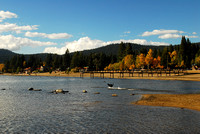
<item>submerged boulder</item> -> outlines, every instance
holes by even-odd
[[[87,91],[85,90],[81,91],[84,93],[87,93]]]
[[[30,88],[27,90],[32,91],[42,91],[42,89],[38,89]]]
[[[131,95],[132,96],[136,94],[133,93],[129,95]]]
[[[119,95],[115,94],[112,94],[113,97],[117,97]]]
[[[64,94],[69,92],[70,91],[65,91],[62,89],[57,89],[53,91],[50,93],[55,93],[55,94],[59,93],[63,93]]]

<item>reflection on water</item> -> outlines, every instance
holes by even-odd
[[[139,80],[109,79],[70,78],[48,77],[40,77],[0,76],[0,89],[4,88],[7,90],[0,90],[0,132],[3,133],[137,133],[200,133],[200,112],[189,110],[176,108],[139,106],[131,105],[130,102],[138,100],[140,98],[140,94],[159,93],[177,94],[182,93],[200,93],[200,82],[178,81]],[[69,94],[52,94],[50,91],[61,88],[64,90],[68,90]],[[108,83],[114,83],[114,89],[109,89],[104,81]],[[38,89],[42,89],[42,91],[27,91],[31,87]],[[118,97],[111,97],[113,93],[118,94]],[[82,93],[82,90],[87,90],[89,93]],[[130,96],[131,93],[138,94],[134,96]],[[96,92],[100,92],[100,94],[93,94]]]

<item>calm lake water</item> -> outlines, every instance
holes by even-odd
[[[182,81],[170,81],[148,80],[136,80],[114,79],[104,79],[94,78],[96,79],[84,78],[45,77],[31,76],[33,77],[23,76],[0,76],[0,89],[4,88],[7,90],[0,90],[0,133],[93,133],[133,133],[137,134],[154,133],[170,134],[185,133],[200,133],[200,112],[196,111],[177,108],[142,106],[131,105],[130,103],[139,99],[141,94],[156,94],[165,93],[169,94],[192,93],[200,93],[200,82]],[[57,94],[49,93],[53,90],[61,88],[70,92],[66,94]],[[42,91],[27,91],[31,87],[38,89],[42,89]],[[106,83],[114,83],[114,87],[111,89],[108,88]],[[118,97],[111,97],[114,93],[118,94]],[[89,93],[82,93],[82,90],[87,90]],[[138,94],[133,96],[129,96],[132,93]],[[96,92],[100,92],[100,94],[93,94]]]

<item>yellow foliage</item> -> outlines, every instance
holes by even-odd
[[[129,69],[131,65],[133,65],[134,64],[133,55],[128,55],[122,60],[124,61],[124,65],[125,69]]]
[[[136,59],[136,63],[135,64],[136,68],[144,68],[145,62],[145,58],[144,54],[141,53],[140,55],[137,55]]]
[[[23,67],[26,67],[26,61],[23,62]]]
[[[170,51],[169,53],[171,60],[171,64],[177,64],[177,62],[178,56],[176,51],[175,50],[171,53]]]
[[[3,69],[5,65],[4,64],[0,64],[0,71],[2,72]]]
[[[146,54],[145,62],[147,66],[148,64],[148,67],[151,63],[152,65],[153,59],[153,53],[152,49],[149,49],[149,51],[147,55]]]
[[[121,63],[120,61],[119,68],[121,71],[125,69],[125,66],[124,61],[123,59]]]
[[[133,70],[135,67],[135,65],[133,63],[129,68],[129,70]]]
[[[185,65],[183,60],[182,59],[180,66],[178,67],[184,67]]]
[[[199,56],[195,58],[195,63],[198,65],[200,65],[200,56]]]

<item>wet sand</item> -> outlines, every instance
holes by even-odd
[[[184,108],[194,110],[200,111],[200,94],[167,94],[144,94],[146,95],[142,95],[142,97],[139,101],[135,102],[132,102],[132,104],[137,105],[143,105],[154,106],[171,107],[177,107],[182,109]]]

